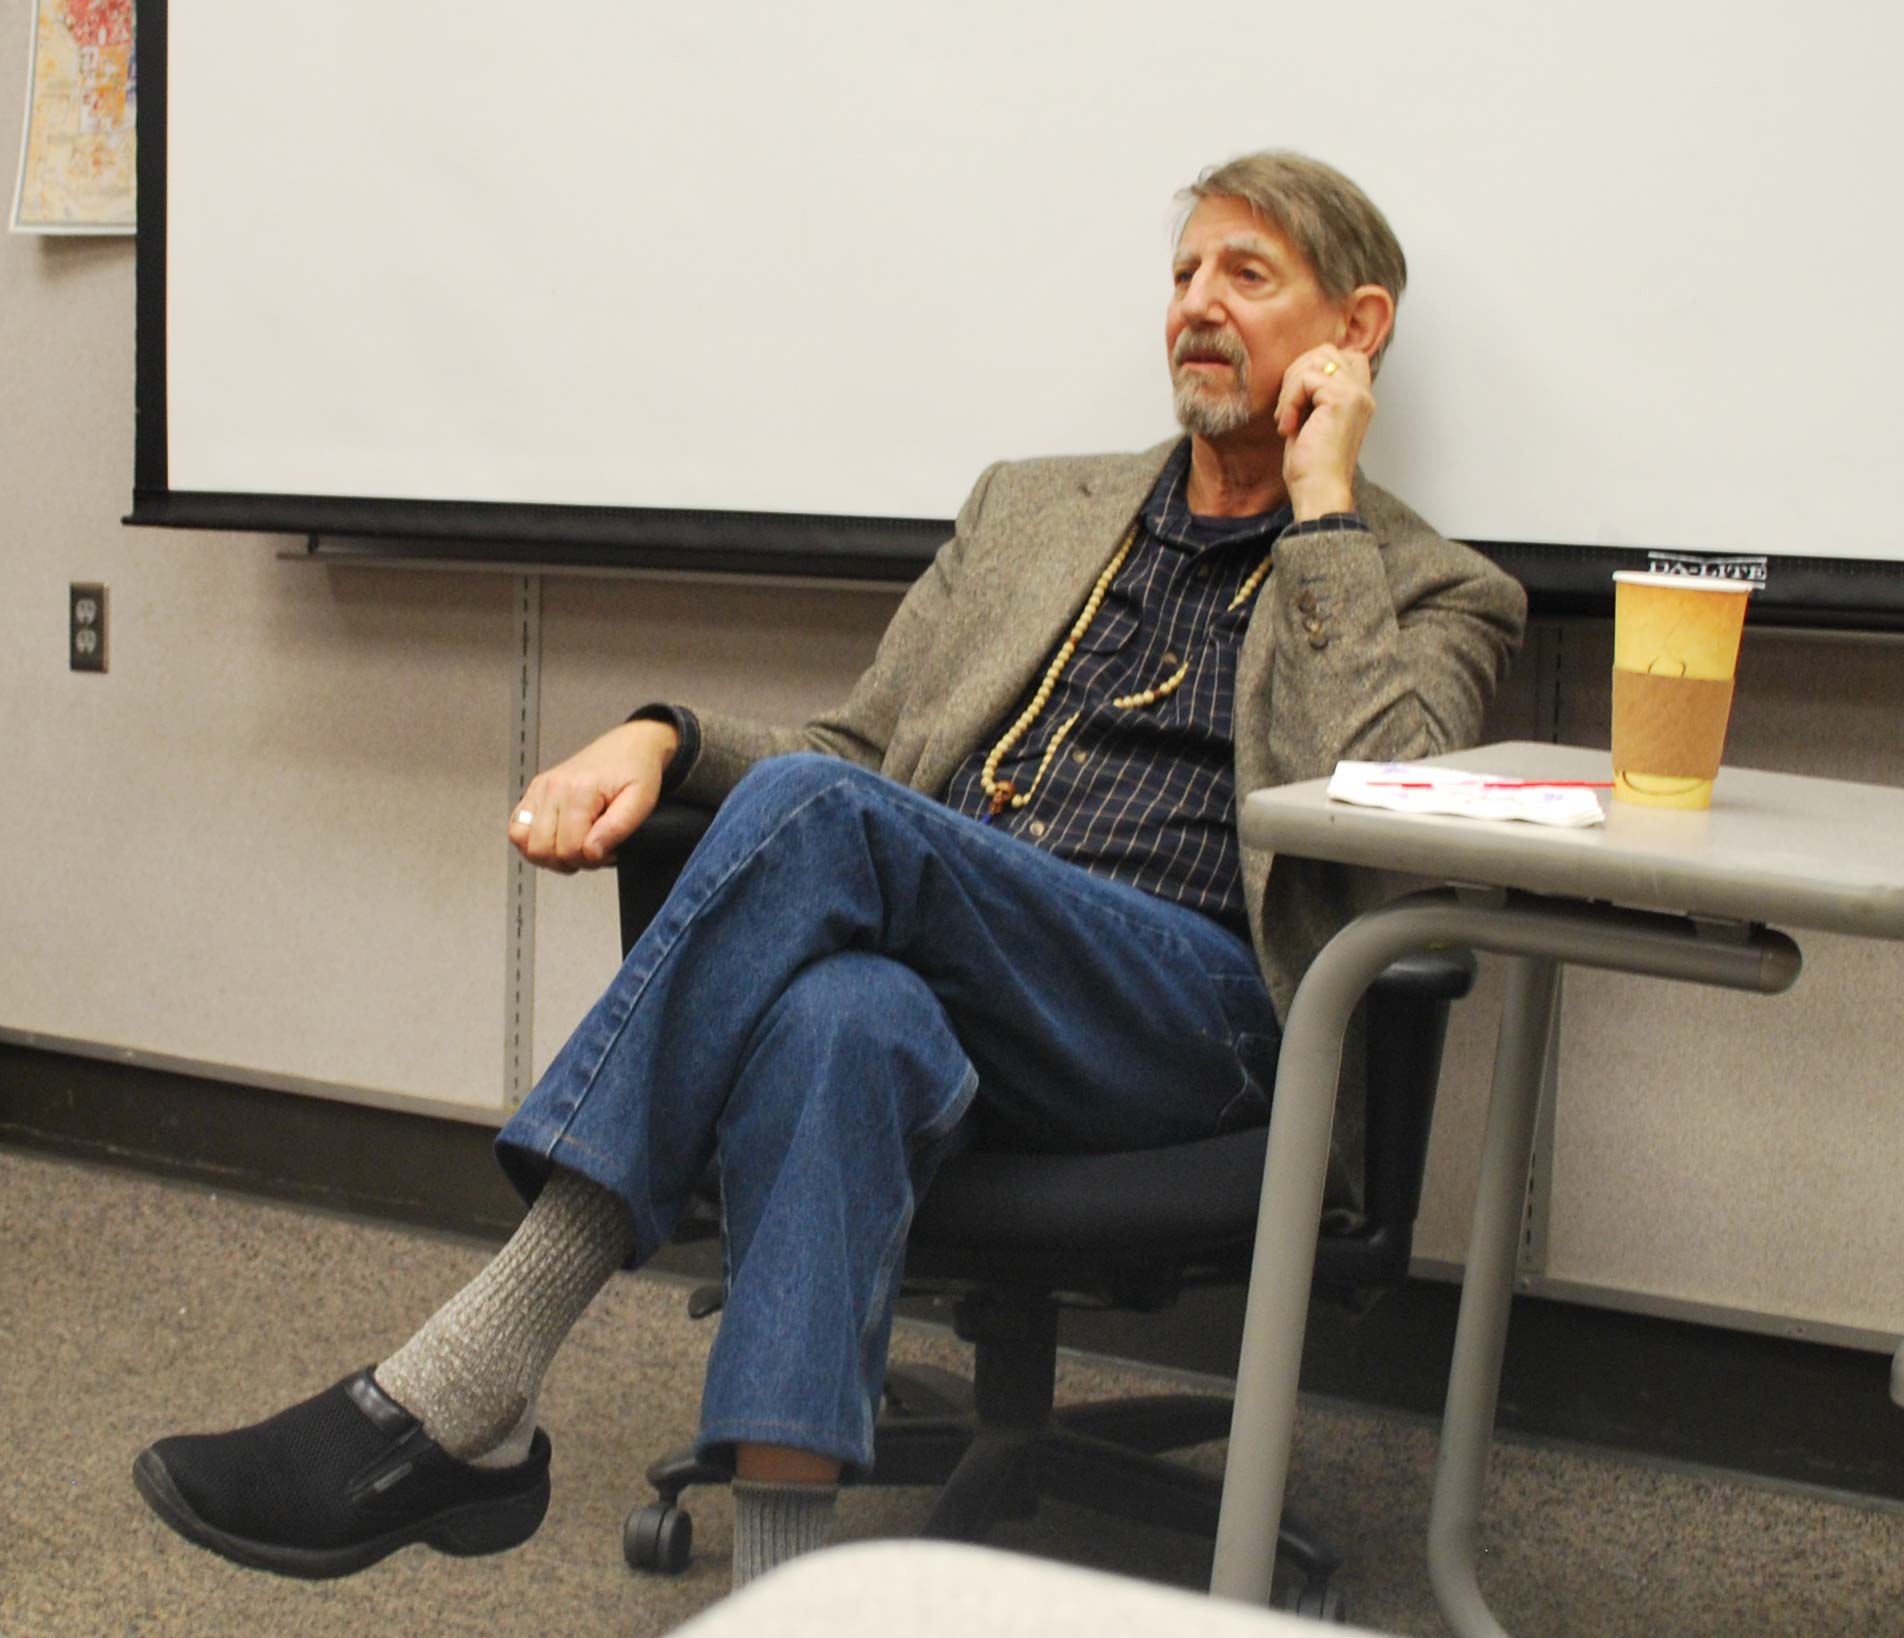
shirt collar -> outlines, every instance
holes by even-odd
[[[1270,512],[1242,518],[1198,518],[1190,512],[1187,496],[1191,446],[1186,438],[1167,460],[1142,510],[1143,525],[1152,536],[1195,552],[1266,537],[1272,540],[1290,523],[1293,514],[1287,502]]]

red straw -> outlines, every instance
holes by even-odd
[[[1615,783],[1611,781],[1557,780],[1550,781],[1534,780],[1485,780],[1480,784],[1483,789],[1562,788],[1587,789],[1613,789]],[[1431,789],[1448,789],[1455,788],[1428,781],[1368,781],[1369,788]]]

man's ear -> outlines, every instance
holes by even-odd
[[[1378,354],[1393,328],[1395,316],[1395,300],[1387,289],[1379,285],[1365,284],[1356,288],[1346,299],[1343,309],[1343,334],[1337,345],[1373,358]]]

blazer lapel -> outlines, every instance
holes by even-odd
[[[1005,718],[1051,661],[1179,439],[1138,455],[1106,460],[1066,474],[1037,513],[1035,531],[1009,543],[1011,567],[999,603],[985,598],[994,627],[989,633],[971,633],[974,664],[965,681],[944,704],[942,716],[921,757],[919,788],[939,791],[980,741],[987,745],[1008,725]]]

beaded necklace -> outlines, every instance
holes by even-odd
[[[1021,793],[1012,780],[999,781],[996,776],[1002,760],[1038,720],[1067,664],[1095,618],[1112,583],[1128,557],[1137,537],[1139,524],[1134,520],[1090,593],[1081,612],[1050,663],[1030,702],[987,754],[979,780],[990,805],[980,822],[989,824],[1006,811],[1021,809],[1029,803],[1061,746],[1084,712],[1075,712],[1058,726],[1030,783]],[[1187,677],[1190,663],[1186,658],[1172,675],[1152,688],[1113,698],[1112,705],[1120,709],[1144,709],[1172,695]],[[1260,587],[1273,565],[1273,549],[1244,582],[1224,612],[1231,614],[1248,602]]]

